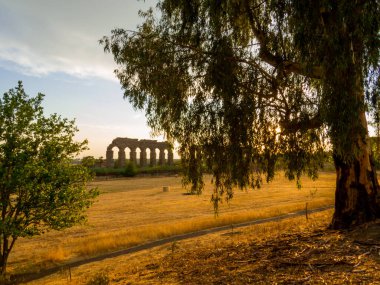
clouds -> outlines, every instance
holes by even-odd
[[[103,59],[94,60],[94,56],[90,56],[96,52],[94,51],[85,53],[81,53],[77,51],[75,55],[68,56],[64,51],[56,50],[53,54],[51,51],[35,50],[30,48],[28,44],[17,43],[12,46],[0,44],[0,64],[3,68],[15,71],[27,75],[41,77],[53,73],[65,73],[72,76],[80,78],[93,77],[99,77],[110,80],[116,80],[116,79],[112,71],[116,68],[111,59],[107,60],[105,54]]]
[[[113,73],[116,66],[111,55],[103,53],[103,47],[97,43],[104,35],[110,35],[113,28],[134,29],[141,21],[138,16],[138,9],[145,10],[157,4],[158,0],[11,0],[0,0],[0,91],[3,92],[14,87],[18,80],[22,80],[28,94],[33,96],[39,92],[46,94],[44,105],[46,114],[57,113],[69,119],[76,118],[76,123],[80,131],[77,135],[78,140],[88,139],[90,150],[83,155],[103,156],[109,143],[116,137],[150,138],[150,130],[147,126],[143,112],[134,110],[127,100],[123,100],[123,92]]]
[[[5,28],[0,29],[0,64],[3,68],[17,71],[28,75],[43,76],[53,73],[63,73],[80,78],[87,77],[98,77],[110,80],[116,80],[113,71],[116,67],[110,54],[104,54],[102,47],[98,44],[98,40],[105,35],[109,35],[112,29],[118,27],[134,29],[141,20],[136,14],[139,9],[145,10],[150,6],[154,6],[156,1],[112,0],[108,1],[92,0],[71,0],[67,1],[57,0],[36,0],[32,1],[24,0],[0,0],[0,25]]]

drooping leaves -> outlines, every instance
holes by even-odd
[[[205,169],[213,174],[215,185],[214,201],[219,201],[222,194],[227,193],[227,197],[232,197],[232,187],[236,185],[242,188],[260,186],[265,175],[268,182],[273,176],[276,161],[280,159],[287,170],[286,174],[291,179],[298,179],[304,171],[314,178],[327,150],[331,150],[345,161],[350,161],[356,150],[356,142],[350,139],[353,132],[361,134],[364,140],[366,131],[357,116],[369,103],[361,95],[368,86],[364,82],[377,82],[379,57],[379,3],[375,1],[298,1],[275,0],[267,1],[225,0],[213,1],[203,0],[185,1],[163,0],[158,3],[161,18],[155,18],[153,11],[144,12],[145,22],[135,31],[114,30],[111,37],[105,37],[101,41],[106,51],[111,52],[119,66],[116,73],[125,91],[125,96],[138,108],[145,109],[148,122],[155,132],[163,132],[180,143],[180,154],[185,166],[185,182],[191,183],[196,193],[203,187],[202,174]]]

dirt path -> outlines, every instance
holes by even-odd
[[[109,253],[94,257],[71,262],[63,265],[51,268],[35,273],[31,273],[13,276],[11,278],[11,284],[16,284],[25,283],[30,281],[37,280],[65,269],[77,267],[86,264],[103,260],[109,258],[113,258],[119,256],[157,247],[165,244],[187,239],[193,238],[217,232],[254,225],[283,220],[289,218],[305,215],[305,210],[299,211],[269,218],[259,219],[241,223],[212,228],[184,234],[174,236],[150,242],[137,246]],[[308,214],[323,211],[334,207],[331,205],[315,209],[308,210]]]

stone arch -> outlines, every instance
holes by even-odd
[[[144,166],[145,160],[145,156],[143,148],[139,146],[137,146],[136,149],[136,165]]]
[[[113,167],[114,165],[114,153],[113,148],[117,147],[116,145],[112,144],[107,147],[106,156],[106,166],[109,167]]]
[[[124,149],[125,153],[126,160],[129,160],[130,162],[131,154],[132,151],[130,147],[127,147]]]
[[[125,150],[127,147],[130,151],[129,160],[133,163],[137,164],[137,159],[136,150],[140,148],[140,159],[139,163],[142,167],[147,165],[147,148],[150,152],[149,165],[157,165],[157,157],[158,159],[158,164],[162,165],[165,164],[173,165],[173,152],[171,144],[167,142],[157,142],[157,140],[142,140],[127,138],[119,138],[114,139],[111,144],[107,147],[106,158],[106,163],[107,167],[112,167],[114,163],[113,162],[113,148],[116,147],[119,149],[118,155],[119,167],[125,167],[126,155]],[[158,158],[156,153],[157,148],[159,151]],[[165,159],[165,151],[167,151],[167,159]]]
[[[151,165],[151,161],[152,153],[150,148],[148,148],[150,147],[146,148],[145,153],[146,151],[146,165]]]

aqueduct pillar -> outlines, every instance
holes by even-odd
[[[129,148],[131,149],[130,154],[130,162],[134,164],[136,164],[136,148]]]
[[[156,149],[154,148],[150,148],[150,165],[152,166],[156,165],[156,159],[157,161],[156,154]]]
[[[106,154],[106,167],[109,167],[110,168],[114,166],[113,155],[112,147],[111,149],[107,149]]]
[[[168,152],[168,163],[169,165],[173,165],[173,153],[171,149],[169,149]]]
[[[118,163],[119,167],[125,167],[126,163],[126,156],[125,149],[128,147],[130,150],[130,162],[136,164],[137,164],[136,149],[140,147],[140,166],[147,166],[147,149],[151,150],[150,151],[150,165],[156,165],[157,161],[156,149],[159,149],[158,165],[165,165],[165,151],[168,151],[167,164],[173,164],[173,153],[172,146],[167,142],[158,142],[155,140],[142,140],[126,138],[119,138],[114,139],[107,149],[106,156],[106,167],[113,167],[114,165],[113,152],[112,148],[116,147],[119,149],[118,154]]]
[[[141,148],[140,157],[140,166],[146,166],[147,164],[147,159],[146,150],[145,148]]]
[[[159,152],[160,150],[159,155],[159,165],[163,165],[165,161],[165,154],[164,149],[160,149]]]
[[[126,163],[126,158],[125,149],[120,149],[118,155],[119,167],[125,167]]]

